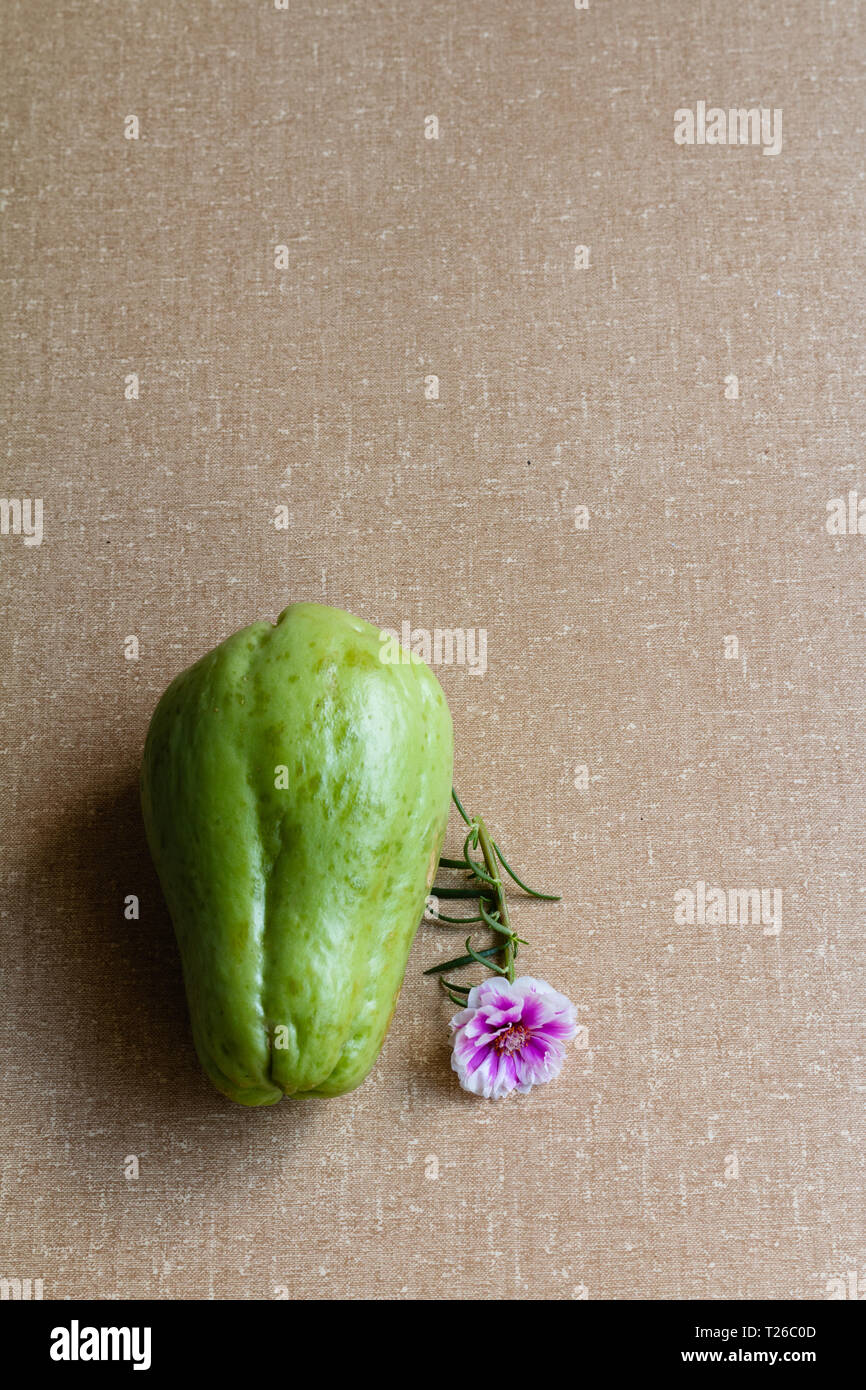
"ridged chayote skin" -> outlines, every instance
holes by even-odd
[[[344,612],[313,604],[297,604],[284,611],[275,625],[260,621],[236,633],[174,680],[158,704],[147,735],[141,782],[145,829],[179,942],[195,1045],[206,1072],[220,1092],[247,1106],[274,1104],[285,1094],[334,1096],[356,1088],[374,1065],[393,1013],[411,945],[436,871],[449,812],[453,753],[452,723],[444,696],[434,674],[416,657],[408,665],[383,662],[379,629]]]

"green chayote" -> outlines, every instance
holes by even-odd
[[[437,678],[418,658],[387,662],[378,629],[339,610],[303,602],[285,610],[275,625],[260,621],[236,633],[174,680],[158,704],[148,731],[141,778],[142,807],[148,841],[177,934],[196,1049],[206,1072],[220,1092],[245,1105],[267,1105],[291,1094],[338,1095],[358,1086],[376,1061],[394,1010],[408,955],[439,860],[450,804],[454,739],[449,711]]]

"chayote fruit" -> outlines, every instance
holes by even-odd
[[[260,621],[236,633],[174,680],[159,702],[148,731],[140,784],[147,837],[179,942],[195,1045],[203,1067],[219,1091],[246,1106],[273,1104],[285,1094],[339,1095],[357,1087],[374,1065],[393,1013],[410,949],[438,863],[450,806],[453,736],[450,714],[438,680],[416,656],[394,665],[383,660],[379,629],[338,610],[304,602],[288,608],[275,625]]]

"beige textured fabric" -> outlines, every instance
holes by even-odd
[[[5,0],[3,199],[6,534],[2,534],[4,771],[2,1277],[43,1278],[45,1296],[456,1298],[826,1298],[851,1271],[864,1281],[862,1103],[865,536],[827,532],[828,501],[865,487],[858,352],[863,46],[853,5],[774,0],[758,5],[496,0],[290,1],[220,0]],[[385,626],[485,630],[488,668],[438,667],[457,729],[456,783],[469,808],[486,814],[516,866],[564,893],[559,905],[514,903],[528,968],[573,997],[587,1032],[557,1084],[497,1105],[464,1095],[449,1068],[448,1004],[420,973],[460,939],[425,924],[377,1071],[353,1097],[244,1112],[210,1090],[193,1055],[171,929],[143,840],[135,783],[147,719],[170,677],[233,630],[301,599],[329,602]],[[783,111],[782,150],[675,143],[675,111],[702,103]],[[677,922],[677,894],[701,884],[781,892],[781,915],[742,924]],[[42,544],[16,533],[15,501],[43,499]]]

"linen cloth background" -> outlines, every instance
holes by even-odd
[[[140,0],[4,1],[4,497],[44,499],[43,544],[3,534],[4,1078],[1,1275],[43,1278],[45,1297],[827,1298],[829,1282],[864,1270],[862,1116],[865,536],[827,534],[827,501],[865,486],[860,362],[863,44],[856,6],[840,3],[627,3],[292,0]],[[351,1097],[245,1112],[211,1090],[192,1053],[176,949],[141,827],[136,781],[147,720],[168,680],[232,631],[300,600],[326,601],[382,625],[487,630],[488,669],[437,668],[456,722],[456,783],[469,809],[486,814],[515,866],[564,895],[554,906],[513,900],[528,969],[573,997],[587,1032],[556,1084],[496,1105],[463,1094],[449,1068],[448,1003],[421,972],[461,939],[427,923],[417,936],[395,1020],[373,1076]],[[675,145],[674,110],[701,102],[783,109],[783,150]],[[782,890],[782,927],[677,925],[674,893],[697,883]],[[123,917],[128,894],[140,897],[140,920]]]

